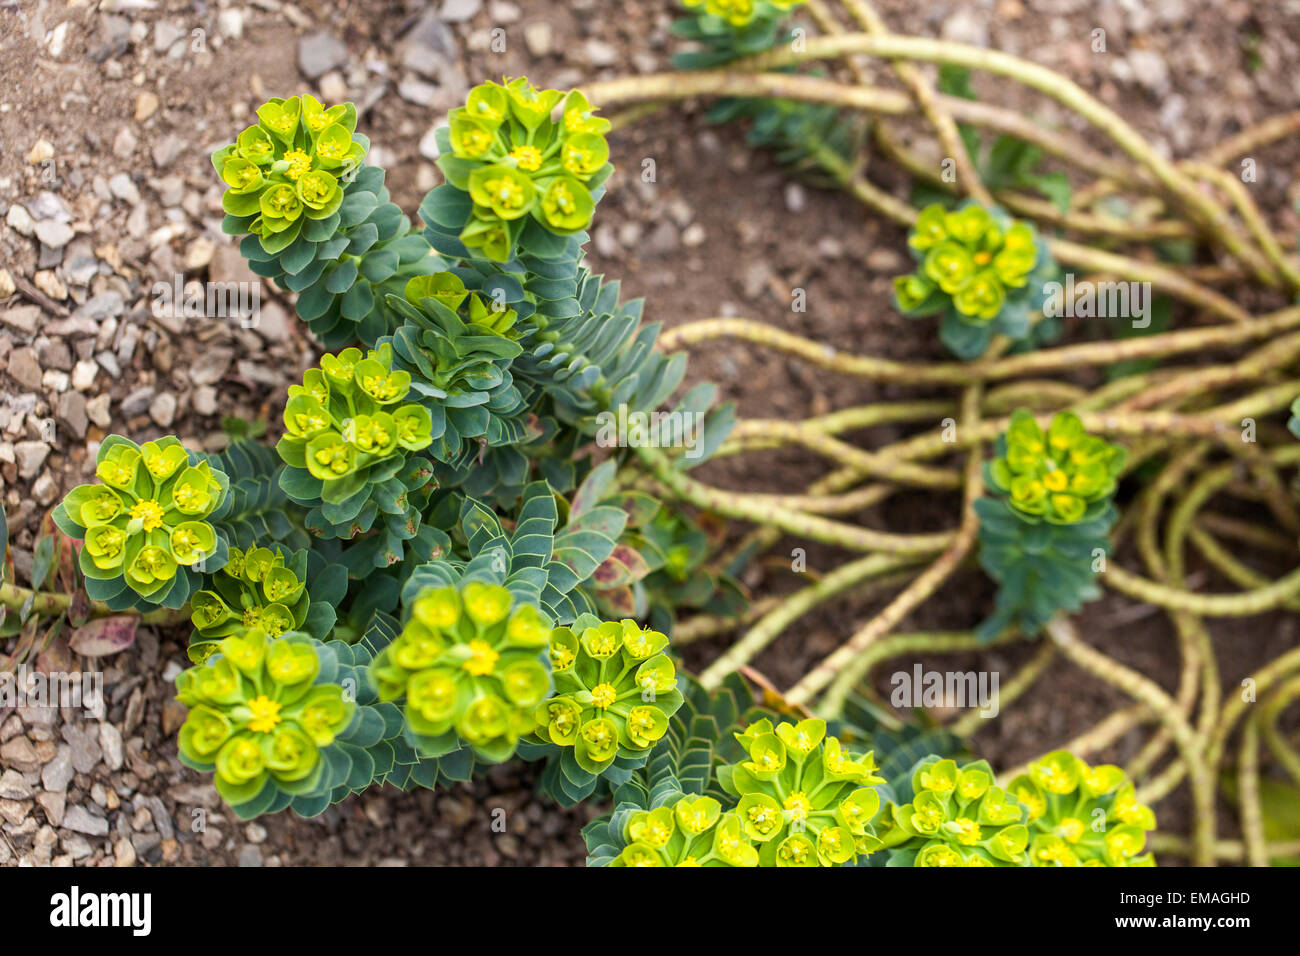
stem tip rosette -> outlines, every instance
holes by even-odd
[[[721,803],[714,797],[683,795],[670,803],[648,810],[633,810],[617,813],[609,826],[619,827],[623,848],[604,865],[619,867],[753,867],[759,865],[759,852],[746,832],[740,815],[734,811],[724,811]]]
[[[993,771],[985,760],[960,766],[953,760],[932,756],[922,760],[912,772],[910,802],[889,804],[881,827],[884,846],[891,849],[890,865],[909,865],[927,867],[976,866],[1025,866],[1029,834],[1026,809],[1008,792],[995,784]]]
[[[1017,627],[1025,636],[1034,636],[1056,611],[1074,611],[1098,594],[1093,575],[1103,568],[1109,544],[1107,535],[1118,515],[1112,501],[1126,458],[1126,450],[1087,433],[1077,415],[1066,411],[1055,415],[1045,433],[1030,412],[1021,409],[1012,415],[1007,431],[995,444],[995,459],[984,466],[985,485],[995,494],[974,503],[980,522],[980,564],[1000,585],[994,614],[976,630],[981,639],[991,639],[1009,627]]]
[[[847,750],[836,737],[826,737],[826,722],[818,718],[774,725],[766,717],[752,723],[735,735],[749,759],[719,766],[717,773],[722,789],[739,799],[736,808],[745,834],[759,844],[759,865],[797,867],[842,866],[875,852],[882,845],[871,823],[882,804],[875,785],[885,782],[877,773],[873,753],[859,754]]]
[[[429,483],[429,461],[416,453],[432,444],[432,419],[427,407],[404,401],[412,386],[409,372],[393,369],[390,344],[364,354],[355,347],[323,355],[318,368],[307,370],[302,385],[291,386],[283,417],[287,431],[275,447],[287,466],[280,478],[281,488],[297,503],[311,508],[306,524],[317,536],[347,538],[369,530],[381,512],[385,517],[385,531],[394,546],[418,533],[421,515],[409,494]]]
[[[330,653],[320,643],[307,636],[291,632],[274,640],[256,628],[221,640],[218,651],[205,663],[185,670],[177,677],[177,697],[190,711],[178,735],[181,759],[194,769],[215,772],[215,786],[225,802],[254,816],[273,800],[314,795],[329,786],[323,754],[352,725],[358,706],[341,686],[323,681],[322,654]]]
[[[227,545],[211,521],[221,513],[229,488],[228,476],[205,458],[186,450],[179,440],[171,435],[140,445],[113,434],[101,444],[96,461],[96,475],[102,483],[77,486],[54,510],[53,518],[63,532],[84,542],[78,558],[89,596],[117,610],[146,605],[180,608],[198,588],[203,571],[214,571],[226,563]]]
[[[417,596],[401,634],[374,659],[370,668],[382,701],[404,700],[407,736],[414,748],[423,756],[436,757],[458,749],[463,741],[484,762],[500,763],[514,754],[520,737],[535,729],[534,710],[551,692],[551,676],[546,663],[546,647],[553,623],[532,604],[517,604],[507,588],[472,580],[459,587],[430,588]]]
[[[1028,823],[1033,836],[1028,852],[1033,866],[1155,866],[1153,855],[1144,852],[1147,832],[1156,829],[1156,818],[1151,808],[1138,802],[1134,785],[1119,767],[1112,765],[1092,766],[1065,750],[1049,753],[1009,783],[1008,792],[1028,809]]]
[[[471,89],[466,104],[451,111],[448,125],[437,132],[441,154],[437,162],[448,184],[432,192],[421,212],[429,210],[430,227],[439,233],[433,246],[448,254],[507,263],[520,250],[529,250],[548,258],[564,249],[547,236],[569,237],[589,228],[596,204],[603,194],[602,184],[612,172],[606,135],[611,123],[597,115],[581,91],[537,90],[524,76],[500,84],[488,82]]]
[[[912,318],[942,314],[940,337],[949,350],[966,361],[982,356],[997,333],[1019,342],[1032,336],[1031,312],[1041,309],[1046,298],[1045,285],[1057,270],[1045,243],[1030,222],[1015,220],[999,208],[989,209],[969,200],[952,212],[939,203],[922,210],[908,236],[909,248],[920,263],[915,272],[894,279],[894,304],[901,313]]]
[[[670,718],[684,703],[674,664],[665,652],[669,640],[664,634],[643,628],[631,619],[600,623],[591,615],[583,615],[571,626],[556,627],[549,637],[549,659],[555,675],[556,695],[536,707],[537,738],[560,749],[561,773],[580,784],[615,769],[615,775],[644,764],[652,748],[667,732]]]

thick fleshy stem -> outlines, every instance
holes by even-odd
[[[1265,868],[1269,863],[1265,838],[1259,788],[1259,717],[1257,715],[1247,721],[1243,730],[1241,746],[1238,755],[1238,789],[1239,815],[1248,866]]]
[[[725,677],[747,664],[793,622],[826,599],[915,562],[888,555],[874,554],[843,565],[792,595],[766,614],[739,640],[732,645],[700,675],[699,680],[707,690],[718,686]]]
[[[815,695],[829,684],[843,667],[872,643],[889,632],[910,612],[929,598],[965,559],[974,546],[980,523],[973,505],[983,492],[981,445],[976,444],[968,457],[962,523],[957,533],[946,550],[884,609],[837,650],[813,667],[785,696],[790,703],[797,705],[809,703]],[[977,426],[982,393],[978,386],[966,389],[963,397],[962,430],[974,430]]]
[[[69,610],[74,599],[73,593],[38,591],[5,582],[0,587],[0,604],[13,611],[21,611],[30,598],[32,602],[31,613],[44,617],[56,616]],[[114,611],[102,602],[92,601],[90,605],[92,618],[116,615],[139,615],[142,624],[153,626],[166,626],[182,623],[190,619],[188,604],[179,609],[158,608],[143,613],[135,610]]]

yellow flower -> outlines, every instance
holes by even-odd
[[[270,733],[282,719],[279,713],[282,705],[262,695],[249,700],[248,705],[251,715],[247,725],[249,730],[261,733]]]
[[[593,698],[592,702],[594,706],[601,709],[605,709],[612,705],[617,699],[617,692],[614,686],[609,683],[602,683],[593,688],[591,692]]]
[[[311,155],[297,148],[286,152],[281,160],[289,164],[284,174],[288,178],[295,181],[311,170],[312,160]]]
[[[130,508],[130,517],[141,520],[143,530],[149,532],[157,529],[162,525],[163,509],[156,500],[151,499],[139,501]]]
[[[462,665],[464,670],[475,676],[484,676],[493,672],[496,662],[501,655],[482,639],[476,639],[469,642],[469,648],[471,655]]]
[[[534,172],[541,168],[542,162],[542,153],[537,147],[529,145],[521,145],[512,149],[509,154],[516,162],[518,168],[530,172]]]

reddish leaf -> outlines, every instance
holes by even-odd
[[[68,612],[69,620],[74,627],[79,627],[89,619],[93,608],[92,602],[84,589],[80,588],[74,592]]]
[[[66,673],[72,671],[72,658],[67,641],[61,634],[53,638],[48,644],[37,656],[35,662],[36,670],[46,674],[57,673]]]
[[[102,657],[118,653],[130,647],[134,641],[139,619],[137,615],[118,615],[93,620],[76,629],[68,642],[74,652],[89,657]]]

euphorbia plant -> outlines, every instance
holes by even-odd
[[[1091,766],[1067,751],[1054,751],[1029,766],[1028,771],[1009,782],[1008,792],[1027,808],[1032,838],[1029,849],[1034,866],[1154,866],[1152,854],[1143,852],[1147,831],[1155,829],[1156,821],[1152,809],[1138,802],[1133,784],[1119,767],[1111,765]]]
[[[982,639],[991,639],[1010,626],[1031,637],[1058,611],[1073,611],[1099,594],[1093,580],[1108,551],[1108,533],[1118,514],[1111,501],[1127,455],[1123,448],[1086,433],[1078,416],[1068,412],[1056,414],[1045,432],[1031,413],[1021,410],[1013,415],[1006,433],[995,443],[996,458],[985,466],[986,485],[993,494],[974,503],[980,522],[980,561],[985,570],[1000,584],[994,615],[976,630]]]
[[[993,771],[985,760],[959,766],[954,760],[931,757],[921,762],[910,775],[910,794],[899,794],[900,799],[910,796],[906,803],[890,803],[882,823],[883,845],[891,849],[889,864],[928,867],[1025,865],[1025,852],[1030,833],[1025,825],[1027,811],[1014,796],[995,784]]]
[[[1031,337],[1033,312],[1041,309],[1047,297],[1045,285],[1057,272],[1049,251],[1031,223],[1014,220],[1000,209],[988,209],[969,201],[953,212],[938,203],[923,209],[908,236],[908,247],[920,263],[916,272],[894,279],[895,305],[902,314],[914,317],[942,314],[939,336],[951,352],[964,359],[973,359],[983,354],[996,334],[1018,341]]]
[[[837,738],[826,736],[826,723],[818,718],[774,725],[764,717],[735,735],[749,758],[718,768],[718,779],[724,791],[738,798],[737,810],[745,833],[760,845],[761,866],[840,866],[875,852],[881,845],[871,824],[882,800],[873,785],[885,782],[875,772],[873,753],[859,754],[846,749]]]
[[[119,610],[148,604],[180,609],[200,585],[203,571],[217,571],[226,561],[226,544],[210,522],[225,502],[229,484],[226,474],[170,436],[140,446],[116,434],[105,439],[97,452],[95,473],[103,484],[85,484],[73,489],[54,511],[54,520],[65,534],[84,541],[79,558],[89,596]]]
[[[1047,865],[1095,856],[1138,861],[1149,816],[1107,768],[1081,769],[1077,796],[1063,787],[1056,754],[1004,792],[984,762],[957,764],[955,737],[894,735],[837,709],[819,717],[817,701],[732,674],[689,676],[665,626],[683,609],[729,616],[745,611],[745,595],[730,577],[755,545],[722,559],[683,503],[725,514],[732,503],[684,473],[719,448],[732,423],[707,382],[682,391],[685,358],[657,350],[658,326],[642,324],[642,306],[582,264],[586,233],[610,172],[605,122],[582,92],[536,89],[521,79],[476,87],[439,137],[446,183],[424,198],[418,233],[388,200],[351,106],[325,108],[309,97],[271,100],[254,125],[214,159],[226,183],[227,224],[258,271],[297,293],[297,312],[330,350],[288,393],[277,454],[241,439],[223,457],[188,453],[171,439],[141,447],[110,437],[101,450],[104,484],[69,495],[59,521],[86,540],[81,559],[97,572],[94,597],[189,608],[198,663],[179,677],[180,698],[191,710],[181,742],[183,760],[216,776],[218,790],[242,818],[289,807],[306,816],[371,785],[442,786],[509,759],[541,760],[539,791],[561,803],[610,799],[610,811],[585,829],[593,865]],[[984,476],[989,496],[977,505],[985,565],[1004,589],[990,636],[1016,626],[1026,633],[1085,593],[1077,558],[1094,522],[1114,519],[1110,501],[1124,456],[1063,413],[1046,430],[1018,412]],[[927,261],[918,282],[933,284],[959,322],[988,334],[1051,263],[1033,229],[981,204],[952,212],[923,211],[912,239]],[[806,523],[832,542],[891,552],[905,568],[941,550],[958,567],[971,535],[849,535],[843,486],[762,504],[785,531],[803,528],[803,507],[831,516]],[[794,2],[701,2],[698,39],[727,59],[770,47]],[[597,416],[621,408],[706,417],[697,454],[602,447]],[[756,112],[755,134],[830,163],[826,125],[836,108]],[[116,560],[114,533],[129,536],[163,531],[181,584],[141,591]],[[934,487],[955,488],[946,469],[905,464],[893,452],[852,462],[902,485],[919,473]],[[1113,833],[1097,846],[1073,821],[1104,810]],[[983,363],[955,372],[981,412]],[[162,505],[166,495],[200,526],[189,529]],[[839,572],[810,590],[828,594],[845,583]]]

